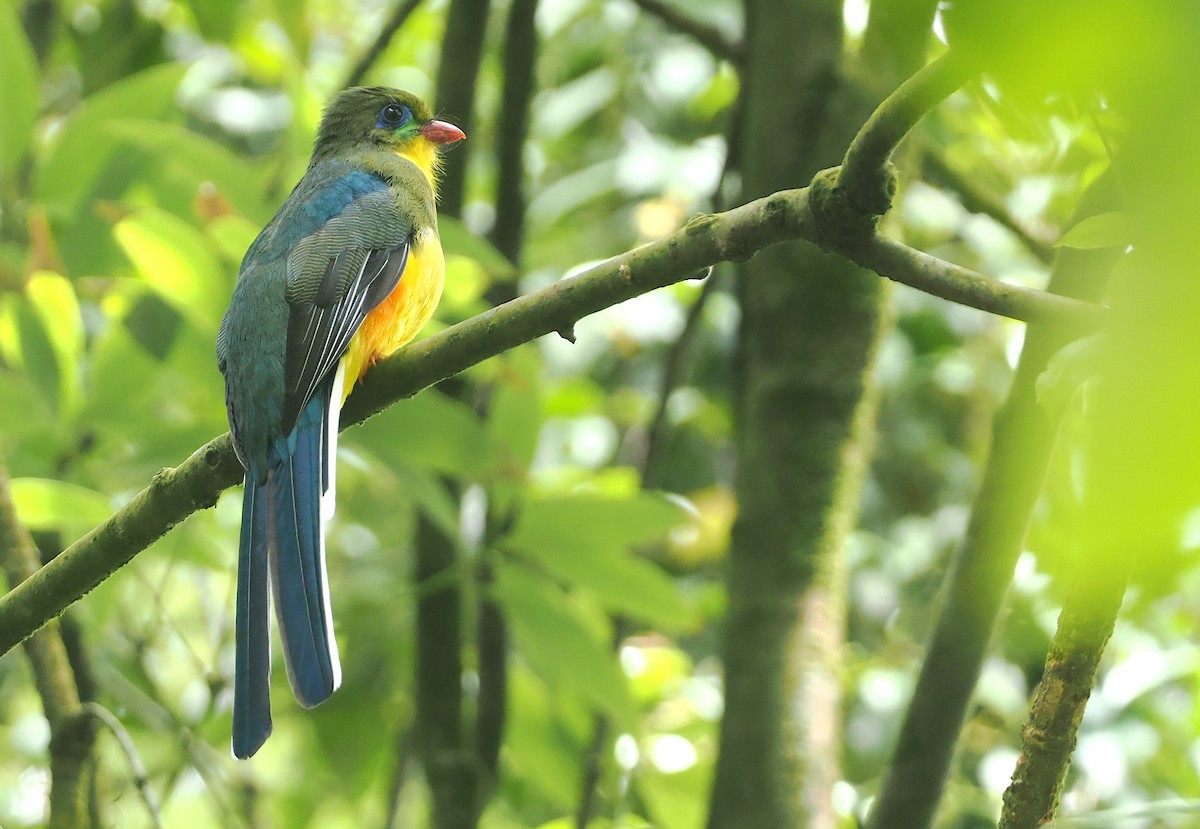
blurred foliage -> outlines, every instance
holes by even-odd
[[[429,792],[410,758],[414,662],[412,541],[418,509],[461,539],[464,569],[487,561],[512,637],[501,775],[481,820],[486,827],[570,827],[595,713],[608,715],[619,736],[606,768],[598,827],[697,827],[703,819],[722,703],[716,647],[724,604],[722,563],[733,513],[731,342],[739,312],[724,289],[705,305],[687,379],[664,400],[669,429],[660,481],[671,498],[641,491],[642,464],[664,363],[699,289],[687,282],[584,319],[575,344],[548,338],[472,368],[465,397],[427,391],[343,435],[338,513],[329,536],[332,588],[345,676],[342,691],[316,711],[294,705],[282,670],[274,671],[276,734],[251,764],[229,759],[234,563],[240,509],[237,491],[192,517],[74,607],[103,703],[119,716],[147,767],[167,826],[365,826],[424,825]],[[212,341],[244,249],[304,169],[318,113],[391,10],[381,1],[63,0],[0,7],[0,440],[21,514],[52,555],[227,425]],[[1098,433],[1144,435],[1158,471],[1119,457],[1095,472],[1093,353],[1064,358],[1047,384],[1067,423],[951,784],[947,814],[962,825],[993,820],[1012,765],[1029,692],[1038,677],[1081,524],[1111,525],[1082,509],[1083,490],[1127,476],[1139,485],[1125,509],[1145,516],[1120,536],[1131,554],[1152,558],[1134,587],[1091,706],[1065,800],[1068,811],[1140,807],[1144,825],[1171,825],[1171,799],[1200,791],[1196,650],[1189,646],[1200,611],[1195,455],[1172,441],[1195,426],[1193,389],[1168,406],[1196,359],[1191,315],[1123,363],[1114,388],[1150,364],[1148,398],[1170,410],[1165,422],[1116,403]],[[961,536],[990,425],[1021,342],[1022,327],[902,289],[878,367],[883,399],[875,459],[850,557],[843,781],[835,793],[840,815],[862,815],[900,720],[949,550]],[[521,290],[544,286],[582,264],[674,230],[692,213],[714,207],[738,85],[737,69],[625,2],[542,0],[537,20],[541,46],[527,157],[530,201]],[[1045,4],[1023,3],[1010,20],[1006,5],[962,3],[945,14],[945,34],[996,59],[995,72],[952,98],[921,128],[949,164],[1001,200],[1020,223],[1059,238],[1083,189],[1110,163],[1105,145],[1137,119],[1195,143],[1200,122],[1160,126],[1155,101],[1114,111],[1174,67],[1149,59],[1145,39],[1169,29],[1169,17],[1112,18],[1073,2],[1042,22]],[[434,327],[479,313],[493,281],[515,279],[514,268],[481,239],[494,217],[492,147],[501,84],[494,41],[483,65],[464,222],[443,221],[449,283]],[[965,209],[959,195],[913,177],[886,230],[920,249],[1015,283],[1042,286],[1047,269],[1008,228]],[[0,658],[0,825],[36,825],[44,818],[48,732],[22,656]],[[446,3],[421,3],[369,74],[368,81],[430,94]],[[116,745],[102,735],[96,787],[108,825],[143,826],[148,820]],[[1148,240],[1138,215],[1107,214],[1070,227],[1061,244],[1078,248]],[[1180,256],[1171,234],[1151,234],[1145,252],[1163,292],[1177,290],[1197,259]],[[733,0],[707,0],[688,9],[736,34],[741,10]],[[1123,186],[1138,207],[1164,176],[1132,163]],[[1168,203],[1166,230],[1196,233],[1190,199]],[[1132,315],[1119,343],[1142,342],[1151,317]],[[463,683],[470,709],[479,682],[470,646]],[[847,3],[850,48],[861,31],[863,3]],[[1149,272],[1128,264],[1121,290],[1135,293]],[[1188,169],[1164,185],[1176,196],[1200,180]],[[1156,473],[1172,483],[1170,503],[1157,507]],[[502,532],[484,532],[488,514],[512,516]],[[446,475],[465,485],[461,501],[443,484]]]

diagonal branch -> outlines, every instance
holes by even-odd
[[[711,52],[715,57],[739,64],[745,57],[746,47],[743,40],[733,37],[716,26],[694,18],[671,3],[664,0],[633,0],[643,11],[658,18],[667,26],[692,38]]]
[[[1003,604],[1055,440],[1058,418],[1044,410],[1037,400],[1036,383],[1051,356],[1070,340],[1070,334],[1051,323],[1029,327],[1008,396],[993,418],[990,452],[974,500],[966,532],[951,561],[921,668],[884,780],[866,826],[872,829],[925,829],[933,824],[976,683]],[[1103,296],[1116,256],[1115,250],[1062,250],[1050,277],[1051,290],[1090,301]],[[1099,180],[1085,197],[1077,218],[1098,213],[1112,204]]]
[[[718,262],[747,259],[762,248],[788,241],[818,239],[819,234],[809,203],[809,188],[779,192],[722,213],[697,217],[673,235],[601,262],[576,275],[492,309],[412,345],[377,366],[349,399],[341,422],[347,426],[359,422],[398,401],[501,352],[554,331],[568,337],[580,318],[644,293],[689,278]],[[191,513],[213,505],[222,491],[240,481],[242,474],[226,433],[201,447],[179,466],[163,470],[127,505],[0,599],[0,653],[6,652],[59,614]],[[857,249],[839,247],[838,252],[888,278],[971,307],[1025,321],[1053,320],[1080,333],[1095,329],[1105,314],[1100,306],[1044,292],[1008,285],[875,235]]]
[[[931,177],[954,194],[965,209],[973,213],[985,215],[1017,236],[1029,251],[1043,263],[1052,264],[1055,252],[1054,239],[1042,228],[1032,226],[1018,219],[1010,212],[1000,196],[966,174],[956,169],[948,160],[944,151],[928,141],[921,149],[921,158]]]
[[[347,88],[360,85],[377,60],[385,52],[394,36],[420,4],[421,0],[399,0],[390,17],[380,28],[376,38],[360,57],[345,79],[341,88]]]
[[[901,141],[930,110],[969,80],[977,71],[967,59],[951,50],[929,64],[906,80],[876,108],[848,147],[836,185],[845,192],[850,202],[864,212],[879,215],[886,211],[894,191],[894,176],[889,167],[890,156]]]
[[[1073,583],[1064,600],[1055,637],[1022,734],[1022,751],[1008,789],[1004,793],[999,829],[1022,829],[1044,825],[1054,820],[1070,760],[1104,649],[1112,634],[1135,557],[1106,550],[1082,559]]]

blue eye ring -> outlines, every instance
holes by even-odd
[[[406,125],[412,118],[412,112],[406,104],[388,103],[379,112],[376,128],[394,130]]]

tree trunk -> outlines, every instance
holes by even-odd
[[[739,518],[734,526],[729,577],[729,604],[723,652],[726,681],[726,704],[709,821],[713,829],[834,826],[829,793],[838,776],[840,697],[837,669],[843,630],[841,545],[854,521],[875,409],[868,376],[883,321],[883,284],[878,278],[804,243],[765,250],[740,269],[739,297],[743,315],[739,338],[738,479]],[[842,10],[835,0],[756,1],[749,3],[742,117],[745,199],[758,197],[784,186],[805,183],[817,170],[836,164],[853,134],[854,121],[841,80]]]

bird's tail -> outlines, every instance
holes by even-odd
[[[291,435],[279,442],[269,478],[270,500],[270,575],[287,671],[296,699],[307,708],[324,702],[339,687],[341,674],[336,642],[334,638],[326,572],[322,496],[333,483],[332,461],[336,442],[336,409],[330,414],[334,381],[330,381],[317,390],[302,412]]]
[[[272,732],[269,692],[270,652],[268,633],[268,486],[266,482],[255,484],[248,473],[243,503],[243,516],[241,528],[236,616],[236,651],[232,741],[234,756],[244,759],[254,754]]]

